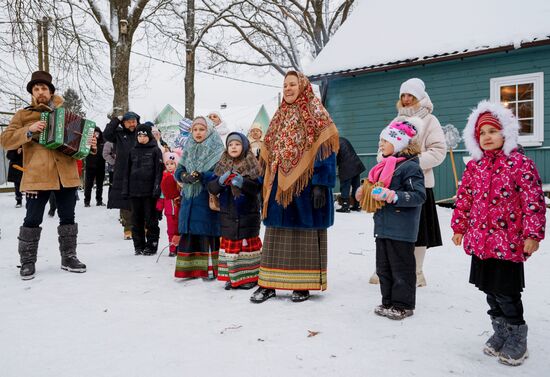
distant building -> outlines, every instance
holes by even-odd
[[[173,146],[177,136],[179,135],[179,123],[184,117],[173,107],[169,104],[167,104],[154,120],[154,124],[158,127],[162,134],[162,138],[169,146]]]

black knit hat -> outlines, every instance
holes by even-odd
[[[52,77],[48,72],[44,71],[36,71],[31,74],[31,79],[27,85],[27,90],[31,95],[32,93],[32,89],[35,84],[44,84],[48,86],[52,95],[55,91],[55,87],[52,83]]]
[[[145,124],[139,124],[136,128],[136,137],[141,134],[146,133],[150,140],[153,140],[152,129],[149,125]]]

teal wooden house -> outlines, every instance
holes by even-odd
[[[395,0],[390,3],[362,1],[305,72],[314,83],[324,83],[323,100],[341,134],[350,140],[368,168],[375,164],[379,133],[395,116],[400,84],[409,78],[417,77],[423,80],[434,105],[433,113],[443,126],[452,123],[461,133],[471,110],[482,98],[501,102],[513,110],[521,122],[520,143],[527,153],[536,163],[544,183],[550,183],[550,21],[550,1],[534,0],[520,4],[516,1],[481,1],[465,0],[458,2],[427,0],[411,1]],[[437,199],[449,198],[455,194],[455,185],[449,154],[443,164],[434,169],[436,184],[434,192]],[[459,180],[465,166],[463,158],[469,155],[461,142],[454,151]]]

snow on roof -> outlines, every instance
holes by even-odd
[[[359,0],[357,7],[313,62],[304,69],[308,77],[352,70],[360,70],[404,62],[425,60],[439,56],[465,53],[512,45],[518,48],[521,44],[550,38],[550,0],[528,0],[521,2],[514,0],[469,0],[453,1],[431,0],[403,0],[379,1]]]

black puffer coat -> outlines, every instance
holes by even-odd
[[[162,153],[158,147],[156,140],[152,139],[146,144],[136,144],[129,154],[128,161],[127,174],[124,179],[123,184],[122,196],[131,198],[140,197],[160,197],[160,185],[162,177],[163,164]]]
[[[355,176],[360,174],[366,170],[364,165],[361,160],[356,153],[351,143],[347,139],[343,137],[339,137],[340,148],[337,156],[338,176],[340,181],[344,181],[350,179]]]
[[[135,131],[131,131],[124,127],[118,118],[113,118],[106,127],[103,133],[103,137],[108,141],[113,143],[116,149],[116,158],[113,177],[113,182],[109,193],[109,197],[107,207],[110,208],[130,209],[130,203],[127,198],[123,198],[122,193],[124,179],[127,175],[128,159],[130,151],[137,142]]]
[[[234,197],[230,186],[221,186],[218,181],[218,177],[217,176],[207,184],[209,192],[215,195],[219,194],[220,204],[220,216],[221,236],[227,239],[234,240],[256,237],[259,235],[261,218],[260,217],[260,200],[259,193],[262,187],[259,180],[254,180],[244,177],[241,193],[240,197]]]

